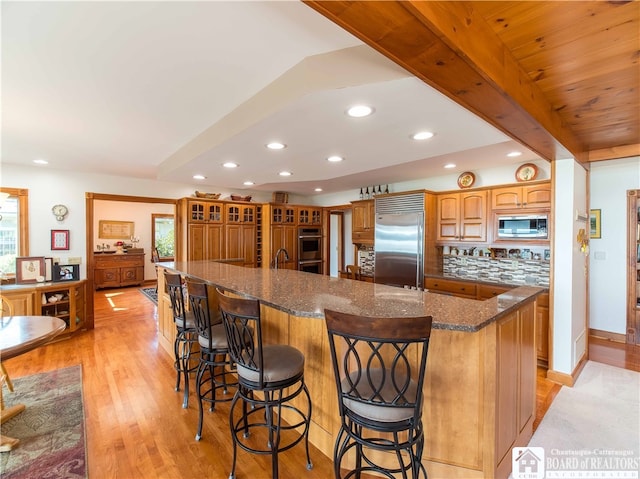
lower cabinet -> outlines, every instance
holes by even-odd
[[[144,260],[145,254],[99,254],[94,256],[94,280],[95,288],[119,287],[135,285],[141,285],[144,281]]]
[[[538,296],[536,306],[536,351],[538,360],[547,363],[549,358],[549,293],[545,293]]]
[[[62,335],[69,335],[85,327],[86,315],[86,280],[76,281],[53,282],[21,285],[12,285],[2,286],[1,293],[11,306],[13,315],[28,315],[57,317],[64,320],[66,327]]]

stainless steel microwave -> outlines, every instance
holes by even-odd
[[[548,217],[545,215],[533,215],[527,216],[526,215],[518,216],[497,216],[498,226],[498,239],[548,239]]]

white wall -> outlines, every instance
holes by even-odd
[[[626,289],[627,215],[627,190],[640,188],[640,156],[628,159],[597,162],[592,164],[590,172],[590,209],[601,209],[601,239],[591,239],[590,250],[590,279],[589,283],[590,297],[590,328],[622,334],[626,334],[626,303],[627,293]]]

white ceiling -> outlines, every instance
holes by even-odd
[[[452,161],[459,172],[535,160],[540,158],[412,76],[302,3],[296,2],[2,2],[2,163],[29,165],[41,157],[53,168],[191,183],[201,191],[237,190],[284,191],[310,196],[318,186],[326,193],[447,174],[442,165]],[[360,119],[348,118],[343,111],[359,101],[375,107],[375,115]],[[408,135],[426,128],[436,133],[433,139],[416,143]],[[289,145],[282,151],[268,151],[263,144],[276,139]],[[346,157],[342,163],[330,164],[324,159],[332,153]],[[224,161],[236,161],[240,166],[233,171],[220,167]],[[524,154],[515,160],[504,156],[516,148]],[[282,168],[294,172],[287,180],[277,175]],[[196,172],[208,177],[203,182],[191,179]],[[254,180],[255,187],[242,186],[245,180]]]

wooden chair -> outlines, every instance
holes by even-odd
[[[361,280],[361,267],[357,265],[348,265],[346,266],[347,274],[347,278],[355,280]]]
[[[157,263],[158,263],[160,259],[159,257],[159,253],[157,248],[152,248],[151,258],[151,262],[154,263],[156,272],[156,278],[158,274],[158,270]],[[156,281],[156,293],[158,292],[157,283]]]
[[[24,405],[15,405],[5,411],[3,395],[3,387],[5,383],[9,391],[14,392],[13,384],[2,362],[0,360],[0,410],[2,413],[0,424],[6,420],[8,420],[24,410]],[[7,452],[19,444],[19,440],[4,435],[0,435],[0,452]],[[0,299],[1,304],[0,321],[5,318],[10,318],[13,314],[13,307],[3,296]]]

